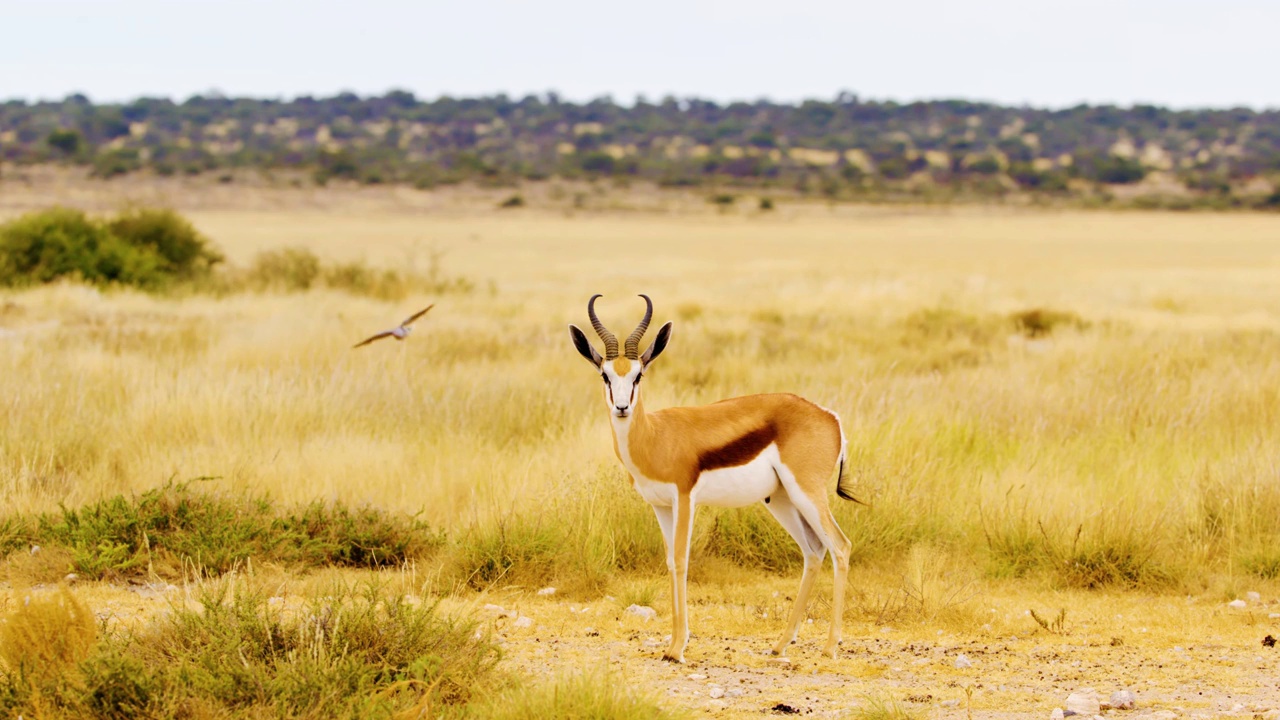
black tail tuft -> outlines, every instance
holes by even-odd
[[[866,506],[870,507],[870,504],[861,500],[850,493],[845,487],[845,458],[841,456],[839,468],[839,473],[837,481],[837,494],[840,498],[851,501]]]

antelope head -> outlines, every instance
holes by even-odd
[[[638,349],[651,320],[653,306],[649,297],[641,294],[646,303],[646,310],[642,320],[624,342],[624,351],[620,357],[617,337],[601,323],[594,310],[594,303],[601,295],[596,293],[588,301],[588,316],[594,329],[604,343],[605,351],[603,356],[593,347],[584,332],[575,325],[569,325],[570,336],[578,353],[596,369],[604,382],[604,397],[612,415],[617,418],[628,418],[639,404],[639,385],[649,365],[663,352],[669,341],[673,325],[670,321],[660,328],[654,341],[642,354]]]

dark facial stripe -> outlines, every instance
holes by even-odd
[[[699,473],[720,468],[742,466],[756,457],[766,448],[777,439],[776,429],[771,425],[766,425],[747,433],[719,448],[702,453],[699,457]]]

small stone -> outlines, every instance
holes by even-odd
[[[532,627],[534,623],[532,618],[522,615],[517,618],[513,625],[515,628],[525,628]]]
[[[626,608],[624,612],[641,617],[642,618],[647,621],[655,619],[657,615],[656,610],[650,607],[633,604]]]
[[[688,675],[688,679],[694,681],[706,680],[708,676],[696,673]]]
[[[74,584],[79,580],[79,576],[75,573],[69,573],[64,577],[64,581],[69,584]]]
[[[30,555],[34,555],[38,554],[41,550],[41,546],[37,545],[33,545],[30,549]]]
[[[1100,712],[1100,704],[1093,689],[1086,689],[1078,692],[1071,693],[1066,700],[1066,710],[1079,715],[1093,716]]]
[[[964,669],[971,668],[973,664],[966,654],[959,654],[955,659],[954,664],[957,669]]]
[[[492,604],[487,604],[482,607],[482,611],[488,612],[492,612],[500,616],[506,615],[506,610],[502,607],[498,605]]]
[[[1054,708],[1050,716],[1050,720],[1064,720],[1065,716],[1063,710],[1060,708]]]
[[[1255,591],[1248,591],[1246,595],[1247,600],[1251,602],[1257,603],[1261,602],[1262,598],[1261,594]]]
[[[535,595],[542,596],[552,596],[557,592],[556,588],[552,587],[546,587],[537,591]]]
[[[731,688],[725,692],[728,697],[735,698],[740,697],[744,694],[743,690],[736,688]]]
[[[940,707],[957,707],[961,702],[957,699],[948,699],[950,700],[945,700],[940,703]]]
[[[791,659],[784,657],[772,657],[767,660],[768,663],[783,666],[791,666]]]
[[[709,691],[709,697],[716,699],[724,697],[725,693],[724,689],[720,687],[716,686],[712,686]]]
[[[1126,690],[1121,690],[1111,693],[1109,701],[1110,706],[1115,709],[1134,709],[1136,702],[1136,696],[1132,691]]]
[[[723,709],[729,706],[724,700],[718,699],[712,699],[707,702],[707,707],[713,709]]]
[[[1245,705],[1241,703],[1235,703],[1231,709],[1231,713],[1239,713],[1245,710]]]
[[[1268,617],[1270,618],[1268,619],[1280,619],[1280,613],[1269,613]]]
[[[1247,607],[1247,603],[1243,600],[1237,599],[1228,603],[1229,607],[1237,609],[1242,609]]]

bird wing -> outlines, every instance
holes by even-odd
[[[400,324],[406,327],[424,315],[435,306],[432,304],[424,309],[412,315]]]
[[[374,335],[360,342],[353,346],[353,349],[367,345],[377,340],[394,335],[392,331],[384,331]]]

